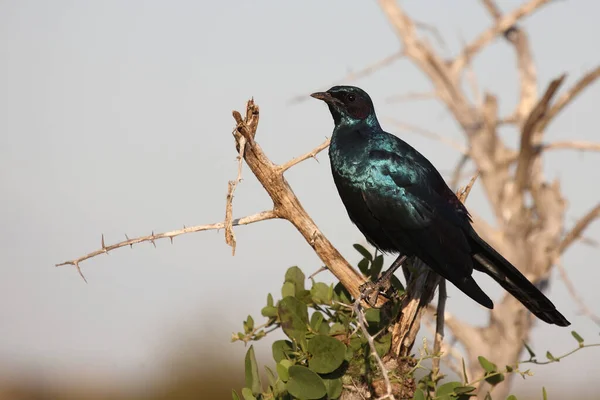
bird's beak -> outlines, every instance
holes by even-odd
[[[327,92],[315,92],[310,95],[311,97],[327,102],[331,102],[332,100],[332,96]]]
[[[316,92],[309,95],[312,97],[323,101],[330,105],[339,105],[342,103],[338,99],[334,97],[328,92]]]

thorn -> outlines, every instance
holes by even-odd
[[[168,237],[170,238],[170,241],[172,245],[173,243],[173,236]]]
[[[76,261],[72,263],[76,268],[80,276],[84,281],[86,284],[88,283],[79,266],[79,262],[77,261]]]
[[[101,238],[101,243],[102,249],[105,249],[106,248],[104,239],[104,235],[102,233]]]
[[[155,248],[157,247],[155,241],[155,236],[154,231],[152,231],[151,236],[151,240],[150,240],[154,247]]]
[[[131,240],[125,232],[124,236],[125,235],[127,241],[130,241]],[[130,245],[130,248],[134,247],[133,246],[132,242]]]

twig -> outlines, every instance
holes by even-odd
[[[436,313],[436,328],[435,332],[433,352],[440,355],[432,360],[432,378],[434,382],[443,377],[440,374],[440,362],[441,354],[440,354],[444,337],[444,324],[445,306],[447,297],[446,288],[446,283],[445,279],[441,279],[439,284],[438,301]]]
[[[242,169],[246,142],[246,138],[242,136],[239,141],[238,168],[237,178],[233,181],[228,181],[228,190],[226,200],[225,229],[225,242],[232,247],[232,255],[235,255],[236,244],[235,235],[233,231],[233,224],[232,226],[233,217],[232,204],[235,190],[238,184],[242,179]]]
[[[352,308],[357,317],[358,325],[364,336],[367,340],[371,351],[371,355],[376,361],[384,381],[386,389],[386,394],[383,396],[378,398],[378,400],[388,399],[395,400],[391,383],[389,377],[389,373],[381,357],[378,355],[373,336],[369,334],[366,321],[361,303],[365,301],[366,299],[362,293],[355,301]]]
[[[566,149],[570,149],[586,151],[600,151],[600,143],[591,142],[583,141],[561,141],[545,144],[540,145],[540,151],[551,150]]]
[[[177,230],[137,237],[110,245],[104,245],[104,237],[102,234],[102,241],[100,249],[75,259],[63,262],[55,265],[56,267],[66,265],[72,265],[76,267],[79,273],[83,277],[80,269],[79,264],[84,261],[102,254],[108,254],[108,252],[116,249],[144,242],[149,242],[153,243],[157,240],[167,238],[171,240],[176,237],[182,235],[197,232],[211,230],[216,230],[225,228],[225,221],[217,223],[187,227]],[[257,222],[271,219],[280,218],[274,211],[270,210],[232,220],[232,226],[246,225]]]
[[[462,177],[462,170],[469,160],[469,156],[467,154],[463,154],[454,169],[451,180],[450,185],[450,186],[452,190],[456,190],[458,183]]]
[[[343,78],[327,87],[322,89],[329,89],[329,87],[341,84],[348,84],[348,83],[365,77],[370,75],[379,70],[390,65],[397,60],[401,59],[405,54],[401,51],[392,54],[374,63],[369,65],[362,69],[358,71],[349,73]],[[307,95],[298,95],[289,100],[289,104],[299,103],[305,101],[310,97]]]
[[[581,218],[569,232],[565,234],[557,249],[557,254],[563,254],[581,235],[587,228],[596,218],[600,218],[600,203],[599,203]]]
[[[569,89],[561,96],[557,100],[549,109],[546,113],[541,124],[541,129],[545,128],[546,125],[559,113],[577,97],[581,92],[593,83],[596,79],[600,78],[600,65],[584,75]]]
[[[307,159],[312,158],[318,161],[316,155],[328,147],[330,143],[330,139],[328,139],[317,147],[309,152],[303,155],[297,157],[283,164],[278,167],[280,172],[284,172],[295,165]]]
[[[464,68],[471,59],[495,38],[509,29],[519,20],[532,13],[545,4],[550,2],[550,0],[531,0],[498,20],[495,25],[482,32],[473,42],[466,46],[460,55],[453,61],[452,66],[453,74],[456,75]]]
[[[420,127],[399,121],[392,118],[383,118],[387,121],[396,127],[396,128],[404,131],[416,133],[422,136],[438,141],[447,145],[453,148],[459,152],[464,155],[468,154],[468,150],[464,146],[457,142],[451,139],[445,137],[436,133]]]
[[[563,281],[566,287],[572,298],[578,305],[581,313],[591,319],[594,323],[600,327],[600,316],[596,315],[585,303],[579,295],[577,290],[572,282],[568,276],[566,271],[564,267],[561,263],[557,263],[556,266]]]
[[[564,80],[565,76],[564,74],[550,83],[543,97],[541,98],[524,123],[522,128],[520,149],[517,162],[518,162],[515,174],[515,184],[517,189],[517,193],[521,194],[527,185],[530,168],[535,154],[533,139],[536,132],[538,132],[538,127],[548,108],[551,100]]]

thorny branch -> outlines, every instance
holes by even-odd
[[[252,172],[261,183],[273,201],[273,209],[237,220],[231,218],[231,208],[233,192],[236,184],[230,182],[226,206],[226,218],[224,222],[207,225],[201,225],[194,227],[131,239],[108,246],[104,244],[103,237],[101,249],[73,260],[66,261],[57,265],[74,265],[83,278],[79,264],[83,261],[118,248],[148,241],[154,244],[155,240],[166,238],[172,239],[178,235],[205,230],[219,229],[256,222],[262,220],[277,218],[286,219],[294,225],[328,268],[348,290],[352,296],[356,298],[360,296],[358,287],[364,282],[364,278],[347,263],[341,255],[323,235],[302,206],[283,176],[284,171],[304,160],[314,156],[320,151],[327,147],[328,141],[322,144],[310,152],[292,160],[280,166],[273,163],[269,160],[255,140],[259,117],[259,109],[251,99],[247,105],[245,119],[236,111],[232,112],[237,125],[233,132],[239,157],[243,158]],[[232,231],[226,235],[229,244],[235,244]],[[238,164],[237,182],[241,177],[241,164]]]

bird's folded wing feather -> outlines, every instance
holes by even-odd
[[[468,215],[462,205],[446,185],[435,169],[423,170],[401,155],[391,152],[379,150],[372,150],[369,155],[369,162],[370,173],[365,184],[363,198],[367,207],[375,219],[379,221],[382,229],[391,240],[401,240],[403,248],[409,247],[415,254],[443,276],[452,281],[471,274],[472,270],[471,251],[466,235],[469,228]],[[454,200],[458,201],[460,207],[456,207]],[[450,192],[453,198],[448,198],[449,194],[444,189]]]

